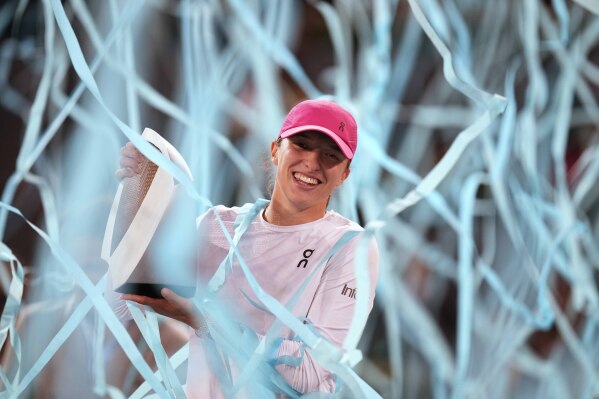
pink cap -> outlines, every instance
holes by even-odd
[[[295,134],[312,130],[321,132],[327,135],[333,139],[347,158],[352,160],[357,146],[357,125],[352,115],[342,107],[336,103],[326,100],[306,100],[299,103],[292,108],[286,117],[278,136],[280,138],[286,138]]]

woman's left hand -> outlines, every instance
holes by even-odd
[[[154,298],[140,295],[126,294],[120,295],[121,299],[135,302],[144,305],[150,306],[156,312],[184,323],[190,326],[194,329],[198,329],[202,323],[202,317],[189,299],[180,296],[164,287],[161,291],[162,298]]]

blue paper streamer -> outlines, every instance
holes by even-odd
[[[91,256],[85,242],[101,234],[101,210],[112,195],[118,147],[125,140],[133,141],[150,159],[173,173],[197,204],[199,213],[213,203],[251,203],[262,196],[269,179],[258,166],[289,105],[301,98],[328,96],[352,110],[360,127],[359,145],[349,178],[331,200],[331,207],[368,228],[356,251],[355,271],[360,293],[368,286],[365,260],[368,237],[377,236],[381,262],[373,320],[382,320],[384,340],[372,323],[360,334],[367,316],[363,297],[358,297],[354,319],[343,348],[335,348],[308,328],[299,332],[314,358],[337,375],[337,390],[330,395],[311,393],[304,397],[594,397],[599,395],[598,248],[599,148],[597,144],[599,71],[595,59],[599,42],[599,11],[594,1],[475,2],[467,0],[292,2],[124,2],[101,3],[11,0],[0,5],[0,106],[18,125],[7,123],[6,140],[4,159],[17,159],[3,188],[0,224],[5,259],[0,270],[0,284],[7,299],[0,323],[2,397],[17,397],[39,389],[49,363],[58,373],[86,360],[93,380],[89,390],[112,398],[181,395],[182,387],[173,373],[187,361],[186,345],[168,360],[157,332],[160,318],[140,319],[151,351],[157,354],[161,371],[150,370],[130,337],[102,299],[99,270],[77,258]],[[283,304],[252,286],[259,295],[254,305],[277,317],[264,338],[238,326],[209,296],[193,298],[198,307],[215,319],[213,348],[227,357],[221,368],[227,393],[246,391],[256,397],[299,396],[269,363],[281,329],[301,327],[288,311],[294,302]],[[81,287],[85,295],[52,337],[44,337],[50,346],[33,355],[23,319],[45,315],[57,307],[47,301],[28,302],[50,290],[73,300]],[[155,123],[184,155],[193,170],[193,182],[138,138],[142,127]],[[132,369],[122,386],[112,386],[100,343],[107,326],[129,356]],[[19,227],[11,213],[31,218],[36,241],[49,246],[57,261],[40,275],[36,274],[48,253],[41,251],[24,266],[20,264]],[[94,333],[94,350],[75,350],[82,358],[60,364],[59,349],[78,345],[71,337],[79,330]],[[69,382],[54,379],[42,388],[68,390]],[[236,381],[225,381],[233,363],[240,373]],[[542,331],[548,343],[537,346],[534,337]],[[90,311],[96,312],[93,330],[85,321]],[[332,53],[324,55],[314,43],[325,43]],[[234,239],[225,234],[240,265]],[[144,382],[132,387],[138,369]],[[43,214],[34,215],[38,195]],[[28,288],[22,298],[16,286]],[[30,20],[38,21],[34,35]],[[366,360],[350,368],[363,355]]]

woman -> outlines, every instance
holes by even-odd
[[[342,345],[352,322],[357,295],[355,272],[355,255],[361,227],[327,208],[331,193],[350,175],[350,164],[357,146],[357,126],[351,114],[336,103],[324,100],[307,100],[296,105],[287,115],[277,139],[271,145],[271,158],[277,172],[271,200],[241,207],[214,206],[199,219],[199,230],[202,237],[199,244],[198,267],[201,285],[209,287],[215,298],[225,304],[239,324],[253,332],[261,340],[277,320],[261,303],[261,296],[256,294],[255,283],[284,306],[289,304],[293,315],[307,324],[318,334],[338,346]],[[225,378],[213,370],[206,348],[211,339],[209,323],[190,302],[163,288],[163,300],[133,295],[120,295],[122,299],[150,306],[157,312],[185,323],[196,332],[191,335],[187,385],[188,396],[201,398],[226,396],[230,387]],[[338,389],[335,376],[317,363],[309,350],[291,329],[285,328],[278,332],[279,338],[270,350],[269,361],[292,389],[282,391],[287,393],[332,392]],[[240,255],[255,278],[255,282],[251,282],[238,261],[228,268],[224,265],[231,249],[222,227],[234,238],[236,222],[249,220],[237,247]],[[123,178],[139,173],[138,166],[142,156],[129,142],[123,149],[118,177]],[[378,249],[373,239],[368,256],[370,290],[368,294],[369,312],[372,308],[378,270]],[[113,306],[122,313],[122,304]]]

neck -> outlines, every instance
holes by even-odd
[[[299,209],[285,204],[276,200],[273,195],[273,198],[265,210],[263,215],[266,221],[274,225],[287,226],[302,224],[308,223],[322,218],[326,212],[326,204],[303,209]]]

